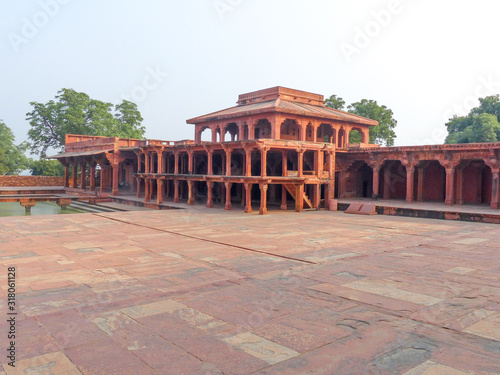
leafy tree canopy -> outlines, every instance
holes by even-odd
[[[33,176],[64,176],[64,167],[59,161],[55,160],[48,160],[44,159],[36,160],[31,159],[29,162],[28,168]]]
[[[473,108],[467,116],[455,116],[450,119],[446,125],[449,134],[444,142],[448,144],[465,143],[473,143],[496,142],[500,141],[500,99],[499,95],[495,95],[479,99],[480,103],[479,107]]]
[[[393,117],[393,112],[384,105],[379,105],[376,101],[364,99],[360,101],[353,103],[348,106],[348,112],[354,114],[380,122],[378,126],[370,127],[370,134],[369,141],[371,143],[389,146],[393,146],[396,135],[394,129],[398,123]],[[333,94],[324,104],[328,107],[342,110],[344,109],[345,101],[341,98]],[[361,136],[358,132],[352,131],[349,137],[349,143],[361,143]]]
[[[22,170],[26,168],[27,160],[26,156],[24,154],[27,148],[27,144],[23,143],[19,145],[15,145],[15,138],[12,131],[4,122],[0,120],[0,174],[3,175],[7,174],[10,175],[14,175],[19,174]]]
[[[26,115],[31,127],[27,134],[30,141],[29,148],[32,153],[45,157],[48,149],[62,150],[66,134],[75,134],[143,139],[146,130],[141,124],[143,120],[136,104],[125,100],[115,106],[111,104],[90,98],[87,94],[70,89],[61,89],[56,96],[55,100],[51,100],[46,103],[30,102],[33,110]]]

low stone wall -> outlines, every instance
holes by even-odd
[[[0,187],[25,187],[29,186],[42,187],[59,187],[64,186],[64,177],[40,176],[12,176],[0,175]]]

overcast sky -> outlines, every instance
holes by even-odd
[[[444,123],[454,113],[463,114],[478,103],[477,98],[500,93],[500,50],[498,46],[500,3],[492,0],[354,0],[142,0],[28,0],[14,1],[0,0],[0,117],[15,133],[17,143],[27,139],[28,123],[25,119],[31,101],[45,102],[54,98],[60,88],[69,88],[89,94],[92,98],[115,103],[126,97],[137,103],[143,116],[148,138],[169,140],[194,139],[194,126],[185,124],[187,119],[233,106],[239,94],[279,85],[329,96],[336,93],[348,103],[370,98],[392,109],[398,123],[396,145],[441,144],[446,134]]]

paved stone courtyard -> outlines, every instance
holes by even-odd
[[[355,216],[337,212],[272,212],[267,216],[215,210],[185,210],[0,218],[0,257],[2,265],[1,345],[3,374],[353,374],[500,374],[500,226],[494,225],[385,216]],[[7,267],[16,267],[17,300],[16,369],[6,365],[7,331]]]

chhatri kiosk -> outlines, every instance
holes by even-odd
[[[240,95],[236,106],[188,120],[188,124],[194,125],[194,140],[175,141],[143,140],[67,135],[65,152],[55,157],[66,166],[66,187],[70,186],[69,169],[73,170],[73,188],[94,191],[99,196],[133,194],[147,202],[162,203],[167,200],[175,202],[185,201],[189,204],[202,203],[212,208],[217,202],[229,210],[240,203],[247,212],[252,212],[252,203],[260,202],[259,213],[266,214],[268,205],[275,205],[283,209],[294,207],[297,212],[305,209],[334,208],[333,198],[376,197],[414,201],[441,201],[449,205],[469,203],[487,203],[493,208],[499,209],[500,143],[399,147],[382,147],[368,143],[370,127],[379,125],[376,121],[326,107],[323,96],[281,86]],[[352,132],[359,132],[361,144],[349,144],[349,137]]]

